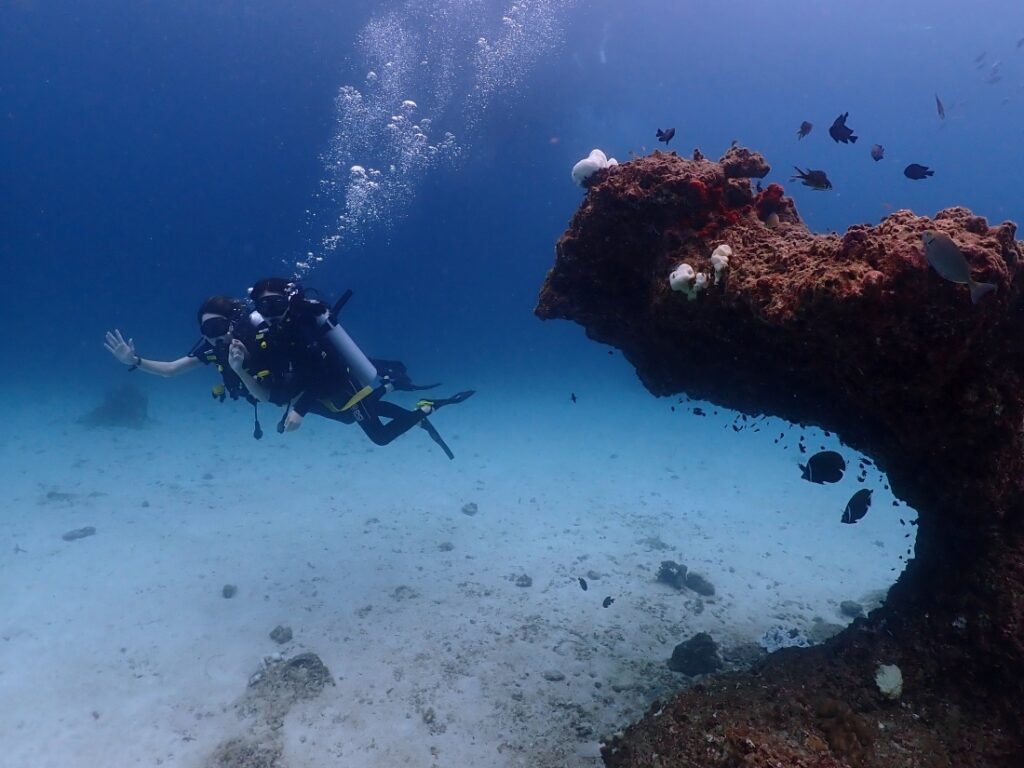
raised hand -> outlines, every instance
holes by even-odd
[[[135,365],[137,356],[135,349],[133,339],[125,340],[119,330],[116,329],[112,332],[107,331],[104,346],[118,361],[125,365]]]
[[[228,365],[237,373],[242,369],[247,355],[247,350],[244,344],[239,339],[232,339],[228,352]]]

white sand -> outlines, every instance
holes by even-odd
[[[4,766],[204,766],[217,745],[251,726],[234,708],[266,654],[313,651],[337,680],[317,698],[294,705],[277,734],[286,766],[598,766],[598,742],[687,680],[664,666],[675,644],[705,630],[727,647],[755,639],[773,625],[811,628],[815,617],[843,624],[837,604],[886,587],[897,575],[913,511],[894,507],[872,468],[866,485],[876,489],[872,510],[857,526],[840,525],[840,512],[858,484],[856,462],[837,486],[814,486],[799,479],[796,427],[776,446],[779,421],[734,434],[726,412],[701,418],[647,395],[611,360],[613,385],[588,384],[575,405],[568,402],[569,384],[481,382],[478,397],[433,419],[458,456],[449,463],[419,429],[386,448],[376,448],[355,428],[310,418],[299,433],[282,438],[272,430],[278,413],[263,412],[264,440],[252,441],[250,408],[210,403],[202,382],[145,381],[156,423],[144,431],[90,429],[67,422],[84,409],[79,399],[5,397],[3,540],[0,553],[0,733]],[[703,602],[653,580],[663,559],[681,561],[713,581],[718,595]],[[282,648],[267,637],[278,623],[291,626],[295,639]],[[93,537],[65,543],[61,534],[91,524]],[[234,599],[220,596],[226,583],[239,586]],[[521,573],[533,578],[529,588],[513,583]],[[475,516],[460,511],[469,501],[479,505]]]

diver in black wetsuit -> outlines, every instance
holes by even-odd
[[[308,297],[293,282],[280,278],[267,278],[257,282],[249,292],[256,310],[252,317],[253,339],[244,345],[251,356],[244,364],[251,371],[257,371],[255,379],[265,390],[251,392],[256,398],[287,406],[278,431],[293,431],[299,428],[305,415],[311,413],[346,424],[357,423],[371,441],[380,446],[386,445],[416,425],[423,427],[451,459],[452,454],[426,417],[441,407],[462,402],[475,393],[472,389],[444,399],[420,399],[415,409],[405,409],[382,398],[395,389],[407,391],[430,389],[438,385],[415,386],[400,362],[365,358],[347,335],[335,323],[334,314],[323,302]],[[340,347],[330,335],[339,332],[344,341]]]
[[[144,358],[137,354],[133,338],[126,339],[118,329],[106,333],[105,347],[118,361],[129,367],[129,371],[140,370],[146,373],[163,377],[174,377],[197,369],[205,365],[214,365],[220,374],[222,380],[212,388],[213,397],[222,402],[229,396],[232,400],[243,398],[255,406],[265,398],[266,388],[249,370],[245,358],[246,347],[241,339],[251,337],[244,302],[222,295],[215,295],[205,300],[196,311],[201,338],[187,355],[173,360],[163,361]],[[262,430],[257,417],[254,426],[254,437],[262,437]],[[257,392],[265,396],[253,395]]]

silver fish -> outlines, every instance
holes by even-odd
[[[976,282],[972,279],[968,262],[954,241],[945,234],[931,230],[926,230],[922,234],[926,258],[930,266],[942,277],[948,281],[969,286],[972,302],[976,303],[986,294],[996,289],[996,284]]]

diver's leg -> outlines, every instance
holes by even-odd
[[[425,411],[418,409],[408,410],[388,401],[378,399],[369,409],[363,402],[356,406],[358,413],[356,420],[367,436],[377,445],[383,446],[388,444],[399,436],[418,424],[428,415]],[[387,423],[381,422],[381,417],[391,419]]]

